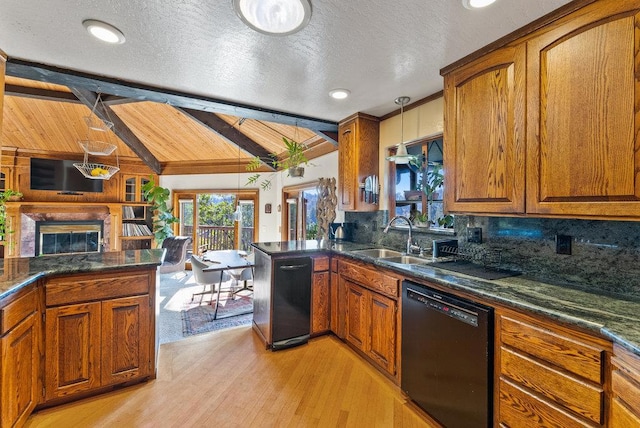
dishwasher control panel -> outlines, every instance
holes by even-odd
[[[444,297],[435,293],[430,293],[431,295],[424,294],[423,292],[409,288],[407,288],[407,298],[418,301],[432,309],[458,320],[477,327],[478,325],[478,317],[476,313],[464,309],[456,305],[452,298]]]

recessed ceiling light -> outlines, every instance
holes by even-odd
[[[329,92],[330,96],[335,99],[340,100],[344,99],[348,97],[350,93],[350,91],[346,89],[334,89]]]
[[[114,44],[121,44],[125,42],[125,35],[119,30],[110,24],[97,20],[90,19],[83,21],[83,25],[92,36],[107,43]]]
[[[251,28],[261,33],[275,35],[288,35],[296,32],[300,30],[309,22],[311,15],[311,5],[309,0],[232,0],[233,6],[237,14],[243,22]]]
[[[495,2],[497,0],[462,0],[462,2],[465,8],[470,9],[476,9],[485,7]]]

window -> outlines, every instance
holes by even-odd
[[[416,156],[416,161],[406,165],[390,163],[390,172],[394,174],[395,178],[391,183],[389,207],[392,214],[410,217],[415,224],[421,226],[435,228],[452,227],[452,217],[445,215],[443,208],[444,185],[443,180],[443,139],[442,134],[434,137],[423,139],[407,145],[408,153]],[[390,156],[396,148],[391,148],[389,152]]]

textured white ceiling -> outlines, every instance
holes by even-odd
[[[1,0],[0,5],[0,48],[11,57],[200,95],[322,119],[337,121],[357,111],[379,116],[397,109],[392,100],[401,95],[408,95],[414,101],[442,90],[441,68],[553,10],[569,2],[565,0],[499,0],[484,10],[471,11],[464,8],[460,0],[311,0],[313,11],[310,24],[299,33],[284,37],[268,36],[249,30],[235,14],[230,0]],[[91,18],[103,20],[119,28],[126,36],[126,44],[111,46],[95,40],[86,33],[81,21]],[[335,101],[328,96],[329,89],[348,88],[353,93],[346,101]]]

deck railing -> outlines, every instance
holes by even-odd
[[[225,250],[235,248],[234,241],[235,235],[234,226],[205,226],[203,225],[198,227],[194,248],[205,248],[211,250]],[[243,227],[241,238],[241,250],[250,251],[250,245],[253,241],[254,228]],[[192,236],[193,226],[183,226],[183,235]]]

